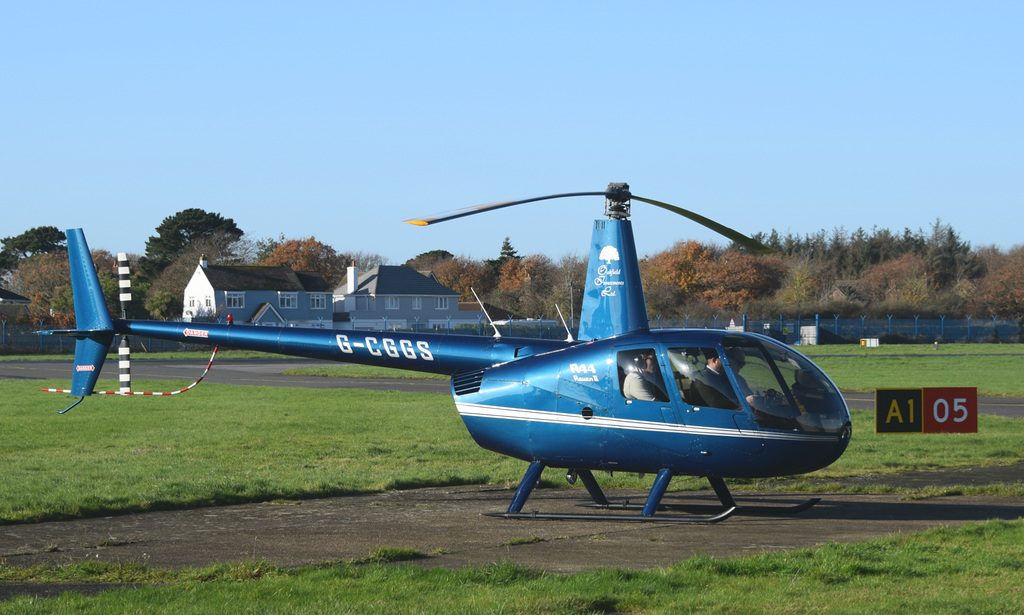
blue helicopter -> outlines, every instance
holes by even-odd
[[[114,335],[131,335],[450,375],[453,401],[471,436],[483,448],[530,463],[506,511],[493,515],[509,518],[713,523],[737,514],[793,514],[815,505],[817,497],[793,506],[739,506],[724,481],[729,478],[765,478],[810,472],[828,466],[842,455],[851,440],[850,411],[836,386],[822,370],[794,349],[762,335],[724,330],[650,329],[630,218],[631,200],[651,204],[687,217],[754,251],[771,252],[759,242],[686,209],[631,194],[627,183],[610,183],[606,191],[568,193],[471,207],[430,218],[407,220],[414,225],[428,225],[504,207],[557,198],[604,196],[604,218],[593,223],[586,285],[577,339],[552,340],[436,334],[251,326],[241,324],[193,323],[111,319],[82,229],[67,230],[77,329],[47,332],[76,338],[75,362],[70,393],[79,397],[72,408],[93,392]],[[581,480],[598,512],[564,513],[522,512],[528,497],[546,467],[563,468],[570,483]],[[657,475],[643,505],[609,500],[595,477],[594,470]],[[702,507],[661,503],[672,477],[679,475],[707,477],[722,506]]]

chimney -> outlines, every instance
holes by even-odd
[[[346,294],[350,295],[355,293],[358,287],[358,269],[353,261],[351,265],[347,269],[347,283]]]
[[[204,253],[200,258],[199,262],[199,266],[204,269],[208,267],[208,262],[207,258]]]

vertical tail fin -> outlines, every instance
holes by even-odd
[[[612,336],[631,331],[647,330],[649,325],[631,224],[629,220],[610,219],[606,220],[595,220],[591,243],[585,294],[581,311],[578,338],[584,341]]]
[[[76,330],[70,333],[76,338],[74,371],[72,381],[71,394],[83,396],[92,394],[114,334],[113,325],[85,237],[82,229],[70,229],[66,232],[76,320]]]

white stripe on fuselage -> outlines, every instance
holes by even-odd
[[[595,416],[588,418],[575,414],[478,404],[455,402],[460,416],[467,417],[490,418],[500,420],[524,421],[598,428],[684,434],[695,436],[708,436],[781,440],[790,441],[807,441],[838,440],[838,436],[829,434],[815,434],[796,432],[748,430],[733,428],[710,427],[667,423],[663,422]]]

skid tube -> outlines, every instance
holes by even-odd
[[[809,509],[821,501],[820,497],[813,497],[794,505],[788,506],[780,505],[776,506],[742,505],[736,503],[723,479],[716,477],[707,477],[722,503],[722,506],[712,505],[662,503],[658,505],[658,510],[689,512],[695,514],[709,514],[725,510],[731,510],[731,514],[743,516],[785,516],[794,515]],[[625,510],[641,509],[644,505],[628,502],[611,502],[606,499],[602,502],[596,498],[594,503],[580,504],[583,506],[606,509]]]
[[[716,507],[714,514],[701,516],[693,515],[656,515],[656,511],[666,509],[660,502],[673,475],[672,470],[666,468],[659,471],[640,514],[592,513],[567,513],[521,512],[526,500],[536,485],[545,466],[542,461],[533,461],[529,467],[518,487],[507,511],[503,513],[484,513],[488,516],[520,520],[605,521],[680,524],[713,524],[726,519],[734,514],[738,508],[721,479],[717,479],[723,492],[716,484],[716,490],[723,504],[721,508]],[[637,505],[617,505],[608,500],[590,470],[570,471],[567,475],[573,483],[577,475],[582,479],[596,507],[628,509],[641,507]]]
[[[483,513],[487,516],[518,520],[588,521],[600,521],[697,525],[707,525],[717,523],[726,519],[734,514],[735,509],[728,509],[716,515],[707,516],[683,515],[657,515],[647,516],[632,514],[595,513],[543,513],[538,511],[513,513]]]

